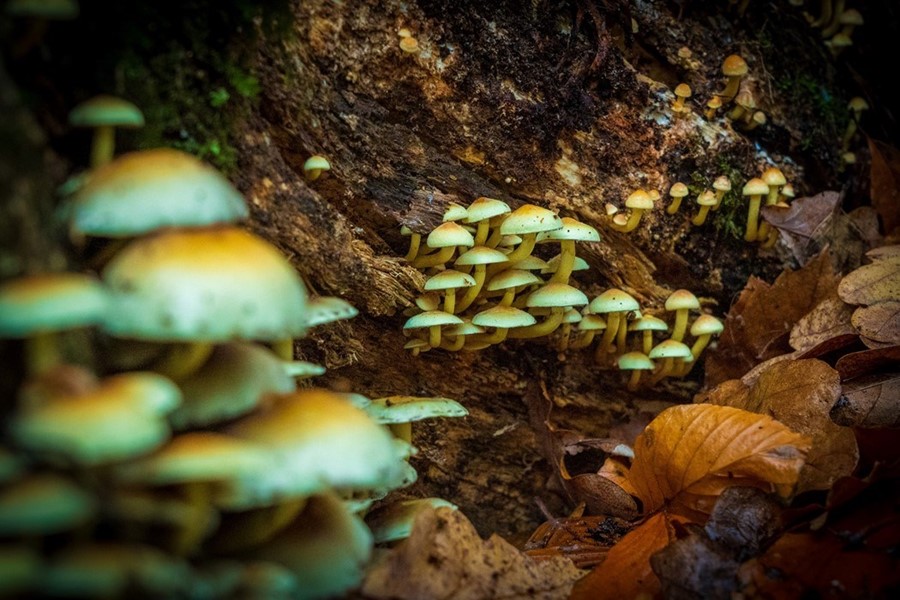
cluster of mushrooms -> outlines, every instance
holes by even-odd
[[[597,340],[595,355],[597,364],[632,371],[628,389],[637,389],[642,371],[655,369],[653,384],[666,377],[686,375],[712,337],[723,330],[720,321],[708,315],[699,315],[688,329],[689,311],[701,308],[698,299],[686,290],[678,290],[667,300],[665,308],[676,315],[670,336],[658,344],[654,344],[654,334],[664,335],[670,329],[664,319],[642,314],[638,301],[621,289],[610,289],[591,300],[570,282],[571,272],[588,268],[587,264],[576,256],[575,242],[600,241],[595,228],[528,203],[513,211],[501,200],[480,197],[466,207],[451,205],[444,214],[443,223],[429,233],[422,248],[422,236],[404,226],[401,231],[411,238],[406,260],[426,273],[425,294],[417,298],[403,329],[412,337],[404,346],[414,355],[437,348],[453,352],[479,350],[508,339],[531,339],[553,335],[558,351],[586,348]],[[537,244],[560,244],[559,254],[547,261],[531,254]],[[692,348],[682,342],[688,330],[695,340]],[[662,359],[658,368],[651,360]]]
[[[369,526],[362,517],[378,498],[417,479],[412,465],[411,422],[433,416],[464,416],[467,410],[451,399],[400,396],[376,399],[299,386],[296,379],[322,374],[323,367],[293,359],[293,342],[313,327],[357,314],[354,308],[337,297],[310,298],[300,276],[277,248],[235,224],[249,214],[243,197],[219,172],[188,154],[172,149],[141,150],[112,159],[112,134],[96,133],[91,170],[79,182],[66,210],[73,240],[90,240],[100,272],[30,274],[0,284],[0,343],[22,348],[23,384],[4,406],[5,418],[0,440],[0,596],[321,598],[339,594],[359,584],[375,543],[405,536],[415,507],[447,502],[427,499],[378,510]],[[103,96],[73,110],[72,122],[101,129],[139,121],[140,110],[124,101]]]

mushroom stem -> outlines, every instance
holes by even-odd
[[[697,338],[691,348],[691,352],[693,359],[691,362],[684,362],[681,367],[682,367],[679,371],[679,375],[683,376],[688,374],[691,370],[693,366],[697,361],[703,351],[707,346],[711,338],[711,334],[704,334]]]
[[[432,348],[436,348],[440,346],[441,342],[441,325],[433,325],[429,327],[429,344]]]
[[[503,296],[499,303],[499,306],[512,306],[514,301],[516,292],[516,288],[510,288],[505,291]]]
[[[779,230],[775,228],[770,228],[765,241],[761,247],[764,249],[770,249],[774,247],[779,237]]]
[[[687,327],[688,317],[688,309],[677,309],[676,314],[675,321],[670,339],[680,342],[683,338]]]
[[[455,352],[459,351],[463,348],[465,341],[466,336],[462,335],[457,335],[452,341],[448,341],[446,337],[442,341],[441,348],[448,351]]]
[[[501,232],[499,227],[496,227],[491,233],[483,245],[484,245],[490,248],[496,248],[499,244],[503,236]]]
[[[624,354],[626,349],[628,320],[626,315],[623,314],[619,320],[616,342],[616,350],[618,354]]]
[[[700,206],[697,214],[692,220],[692,224],[696,226],[700,226],[704,224],[708,214],[710,206]]]
[[[110,162],[113,158],[115,146],[115,130],[113,126],[105,125],[97,127],[94,132],[92,146],[90,164],[92,168],[96,168]]]
[[[748,219],[746,232],[744,237],[745,241],[751,242],[757,240],[758,228],[758,218],[761,200],[761,194],[755,194],[750,197],[748,212]]]
[[[412,422],[406,422],[404,423],[393,423],[388,425],[391,432],[395,437],[410,443],[412,439]]]
[[[677,213],[680,207],[682,201],[682,197],[673,197],[671,204],[667,207],[666,212],[671,215],[673,215]]]
[[[509,328],[503,328],[499,327],[489,334],[481,334],[466,336],[474,342],[478,343],[497,344],[502,342],[507,338],[508,334]]]
[[[649,329],[642,331],[642,353],[648,356],[653,346],[653,332]]]
[[[631,209],[627,222],[623,226],[619,226],[614,223],[611,225],[615,230],[627,233],[632,231],[636,228],[640,221],[643,211],[642,209]]]
[[[596,355],[597,362],[602,362],[602,353],[613,353],[616,349],[611,345],[617,334],[619,326],[621,314],[620,312],[610,312],[607,318],[607,328],[597,348]]]
[[[542,322],[524,327],[513,328],[506,336],[511,339],[528,339],[548,335],[557,329],[561,323],[564,315],[565,309],[560,307],[553,307],[549,316]]]
[[[58,345],[56,333],[47,331],[34,334],[25,340],[24,345],[26,372],[32,376],[40,374],[45,372],[56,365],[61,363],[62,360]]]
[[[733,100],[739,90],[740,82],[742,78],[741,76],[729,76],[725,88],[719,95],[723,104],[730,102]]]
[[[674,358],[669,357],[663,359],[662,365],[659,371],[653,377],[651,381],[652,384],[656,384],[664,378],[672,374],[673,369],[674,365]]]
[[[203,342],[191,342],[182,344],[176,344],[165,354],[163,358],[153,365],[152,370],[176,381],[182,380],[192,374],[206,362],[214,348],[214,344]]]
[[[421,234],[413,232],[411,235],[410,246],[408,251],[404,258],[408,262],[412,262],[417,256],[419,251],[421,240]]]
[[[286,338],[273,342],[271,345],[273,352],[280,358],[285,361],[293,361],[294,357],[293,338]]]
[[[454,289],[447,289],[445,292],[444,302],[443,304],[444,308],[444,312],[451,314],[455,314],[456,310],[456,294]]]
[[[641,370],[636,369],[632,371],[627,384],[627,389],[632,392],[637,390],[639,386],[641,377]]]
[[[561,352],[564,352],[570,348],[570,343],[571,323],[563,323],[560,329],[560,338],[557,345],[557,349]]]
[[[832,0],[820,0],[820,16],[810,23],[810,26],[815,27],[819,27],[828,24],[831,20],[833,12],[832,7]]]
[[[508,263],[500,263],[499,267],[502,271],[509,265],[516,263],[530,256],[535,246],[536,240],[536,233],[527,233],[523,235],[522,242],[518,245],[514,251],[507,255]]]
[[[475,280],[475,285],[468,287],[463,295],[456,304],[456,310],[461,313],[467,309],[474,301],[478,296],[483,287],[484,282],[486,278],[486,265],[480,264],[474,266],[474,270],[473,276]],[[445,308],[445,312],[453,312]]]
[[[413,266],[419,269],[433,267],[444,264],[451,259],[456,249],[455,245],[442,248],[433,254],[431,254],[424,256],[418,256],[413,262]]]
[[[484,219],[479,221],[477,227],[474,239],[474,246],[481,246],[486,245],[490,231],[490,219]]]
[[[568,284],[574,265],[576,254],[574,240],[561,240],[560,248],[561,250],[559,263],[556,271],[549,281],[551,283],[559,283]]]
[[[597,330],[589,330],[587,331],[582,331],[579,335],[574,341],[570,343],[569,347],[572,349],[578,349],[588,347],[593,341]]]

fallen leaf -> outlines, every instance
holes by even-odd
[[[843,382],[857,377],[874,372],[882,368],[900,363],[900,344],[884,348],[860,351],[844,355],[836,362],[835,367]]]
[[[889,245],[887,246],[881,246],[873,249],[867,252],[866,256],[873,261],[895,258],[900,258],[900,245]]]
[[[900,301],[887,301],[856,309],[851,318],[852,325],[858,330],[861,335],[874,341],[893,345],[900,344]]]
[[[674,527],[665,513],[656,513],[626,535],[612,547],[603,563],[575,584],[569,600],[616,600],[624,598],[635,598],[645,594],[649,597],[659,592],[660,584],[650,565],[650,559],[652,555],[666,546],[675,538]]]
[[[718,498],[709,519],[703,528],[709,538],[730,549],[735,556],[743,560],[759,553],[781,530],[780,506],[775,499],[756,488],[730,487]]]
[[[633,528],[630,522],[615,517],[605,516],[583,516],[553,519],[540,525],[525,544],[524,549],[526,554],[533,557],[563,556],[569,559],[579,568],[593,568],[605,559],[610,548],[625,534]]]
[[[724,393],[713,391],[702,397],[704,401],[743,409],[770,416],[793,430],[810,436],[812,443],[799,477],[797,492],[819,489],[828,489],[836,479],[850,474],[858,461],[859,453],[852,430],[837,425],[830,419],[830,411],[839,398],[841,387],[839,374],[825,363],[814,359],[779,361],[763,371],[745,394],[735,393],[736,384],[730,384]]]
[[[871,339],[864,336],[860,336],[860,340],[863,344],[865,346],[870,349],[883,349],[892,347],[896,345],[891,342],[882,342]]]
[[[877,212],[872,206],[859,206],[846,214],[852,227],[859,235],[860,239],[864,241],[870,247],[877,244],[882,240],[881,229]]]
[[[851,324],[852,307],[845,304],[835,293],[820,302],[817,306],[798,321],[791,331],[789,341],[792,348],[805,353],[809,353],[816,349],[823,354],[853,342],[857,339],[856,331]]]
[[[577,502],[585,502],[588,514],[607,514],[626,519],[636,517],[639,513],[637,506],[631,495],[616,481],[614,476],[608,475],[602,471],[598,474],[591,473],[569,476],[564,464],[560,464],[560,470],[564,488],[571,498]]]
[[[650,562],[653,570],[660,582],[661,598],[730,598],[737,589],[736,572],[741,564],[723,548],[713,542],[701,532],[694,532],[686,538],[674,541],[651,557]]]
[[[865,305],[872,305],[880,302],[895,301],[900,297],[900,257],[890,257],[878,260],[868,265],[863,266],[850,273],[842,279],[838,287],[838,293],[841,299],[848,304]]]
[[[840,398],[831,411],[831,417],[838,425],[865,427],[895,427],[900,425],[900,372],[884,374],[874,374],[856,378],[844,384]]]
[[[731,407],[705,404],[675,406],[665,410],[649,425],[636,442],[635,457],[627,477],[647,514],[656,511],[668,503],[670,512],[674,511],[696,520],[696,512],[709,513],[697,503],[696,498],[715,498],[733,484],[757,487],[787,496],[793,488],[810,444],[808,437],[793,432],[786,426],[770,417]]]
[[[870,180],[872,205],[878,212],[882,219],[885,232],[892,232],[900,223],[900,215],[897,208],[900,204],[900,151],[889,145],[868,137],[871,159]]]
[[[835,213],[841,201],[840,194],[835,191],[826,191],[811,197],[805,197],[797,199],[791,203],[790,207],[785,209],[774,206],[764,206],[761,210],[762,217],[773,226],[782,231],[805,238],[812,238],[815,232],[825,225],[826,221]]]
[[[772,285],[756,278],[751,278],[726,317],[723,331],[719,340],[717,350],[709,355],[706,361],[706,385],[713,386],[730,379],[737,379],[756,365],[773,357],[791,352],[788,334],[796,323],[822,301],[831,295],[839,279],[831,266],[830,254],[826,249],[800,270],[783,272]]]
[[[488,598],[536,598],[550,600],[567,598],[573,584],[583,573],[568,559],[560,557],[534,559],[519,551],[500,536],[494,535],[483,541],[473,526],[460,511],[443,507],[424,510],[416,517],[410,537],[385,554],[368,572],[362,587],[363,595],[370,598],[405,600],[435,600],[452,598],[456,600],[482,600]]]

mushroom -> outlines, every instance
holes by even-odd
[[[567,308],[588,304],[588,298],[578,289],[566,284],[550,282],[530,294],[527,299],[526,304],[529,308],[535,307],[550,308],[552,314],[543,321],[529,326],[515,328],[508,333],[508,338],[525,339],[549,335],[561,324]]]
[[[474,274],[473,285],[468,288],[457,304],[456,311],[443,309],[447,312],[463,312],[473,303],[481,291],[485,281],[486,273],[486,265],[491,264],[499,264],[508,262],[507,256],[497,250],[483,246],[476,246],[463,254],[456,260],[455,265],[460,266],[474,265]]]
[[[429,345],[427,340],[420,339],[418,338],[414,338],[405,344],[404,347],[405,350],[410,350],[412,357],[418,356],[421,352],[426,351],[431,349],[431,346]]]
[[[358,310],[342,298],[329,296],[319,296],[308,300],[307,304],[306,325],[310,328],[340,320],[352,318],[358,314]]]
[[[712,190],[707,189],[697,197],[696,201],[699,207],[698,212],[692,220],[692,224],[696,226],[700,226],[704,224],[710,209],[717,204],[715,194]]]
[[[627,232],[633,231],[639,223],[642,215],[645,211],[652,210],[654,205],[651,197],[644,189],[637,189],[628,196],[625,203],[626,207],[630,209],[630,213],[624,226],[620,226],[616,220],[613,221],[613,228],[618,231]]]
[[[651,360],[663,359],[662,367],[653,378],[652,383],[656,383],[674,373],[674,360],[677,358],[684,360],[690,358],[692,361],[692,355],[689,347],[679,341],[669,339],[662,342],[653,348],[648,356]]]
[[[777,201],[780,187],[786,184],[786,179],[782,172],[776,167],[769,167],[763,173],[760,178],[768,185],[768,190],[765,205],[770,206],[774,205]],[[766,221],[759,225],[756,237],[757,241],[766,241],[769,234],[769,225]]]
[[[715,116],[718,109],[722,107],[722,102],[719,96],[713,95],[707,103],[707,111],[705,112],[705,116],[707,120],[712,120]]]
[[[616,351],[612,343],[616,337],[624,338],[623,334],[619,333],[620,328],[624,328],[627,334],[627,314],[632,311],[639,310],[640,305],[634,298],[622,290],[615,288],[605,291],[591,301],[589,305],[590,312],[594,314],[607,314],[606,323],[607,327],[596,351],[596,361],[601,362],[603,352],[612,353]]]
[[[629,327],[629,331],[637,332],[641,332],[642,336],[642,348],[641,352],[645,355],[649,353],[653,346],[653,331],[668,331],[668,326],[663,320],[651,315],[645,315],[632,323]]]
[[[90,164],[93,169],[110,162],[114,156],[115,144],[115,127],[138,128],[144,126],[144,117],[141,111],[131,102],[109,95],[100,95],[79,104],[69,114],[69,124],[78,127],[95,127]]]
[[[583,318],[579,312],[573,308],[571,308],[564,313],[560,330],[559,331],[559,341],[556,348],[561,352],[565,352],[570,346],[570,342],[569,338],[571,333],[572,324],[579,323]]]
[[[758,231],[758,225],[757,227],[761,199],[764,194],[768,194],[768,185],[761,179],[757,178],[753,178],[746,183],[742,190],[742,196],[749,197],[748,212],[748,220],[744,239],[749,242],[753,242],[757,239]]]
[[[712,208],[712,210],[717,211],[721,208],[722,202],[726,193],[730,191],[732,187],[730,180],[725,175],[717,177],[713,184],[713,187],[715,191],[716,204]]]
[[[304,162],[303,169],[306,179],[311,182],[317,180],[323,172],[331,169],[330,162],[324,156],[318,155],[313,155]]]
[[[755,99],[752,92],[749,88],[742,87],[734,99],[735,106],[732,109],[728,114],[727,117],[733,121],[737,121],[742,118],[745,114],[752,114],[752,112],[756,107]]]
[[[688,195],[689,192],[688,188],[683,182],[675,182],[670,189],[669,194],[672,199],[672,201],[667,209],[667,213],[673,215],[677,213],[680,207],[683,198]]]
[[[684,289],[680,289],[673,292],[667,299],[665,303],[665,310],[676,313],[675,320],[670,338],[675,341],[681,341],[685,333],[688,320],[688,314],[690,310],[700,308],[699,302],[695,295],[689,291]]]
[[[478,313],[472,319],[472,323],[481,327],[495,328],[493,333],[471,336],[472,342],[479,343],[497,344],[505,340],[510,329],[532,326],[536,323],[535,316],[514,307],[499,305]]]
[[[484,333],[484,329],[472,323],[470,319],[464,319],[464,323],[449,327],[444,333],[442,340],[441,348],[448,351],[455,352],[463,349],[467,336],[475,335]]]
[[[628,391],[636,391],[640,383],[641,371],[650,370],[654,370],[654,364],[643,352],[628,352],[619,357],[618,362],[618,368],[621,370],[632,371],[627,386]]]
[[[512,306],[516,291],[526,286],[533,285],[542,283],[542,280],[531,272],[519,269],[508,269],[492,277],[486,288],[488,292],[503,292],[503,296],[499,303],[499,306]]]
[[[448,269],[438,273],[427,280],[424,287],[425,291],[444,291],[444,300],[443,311],[453,315],[456,311],[456,290],[465,287],[476,286],[476,279],[467,274],[452,269]]]
[[[598,315],[590,314],[584,314],[578,324],[578,329],[580,333],[576,340],[570,344],[570,348],[575,349],[583,348],[589,346],[592,342],[597,332],[606,330],[607,326],[606,321]]]
[[[560,228],[540,233],[537,238],[538,242],[558,241],[560,245],[559,265],[550,280],[551,283],[562,283],[567,284],[574,267],[576,255],[575,242],[580,241],[600,242],[600,236],[595,228],[568,217],[561,218],[562,225]]]
[[[844,11],[845,0],[834,0],[830,18],[823,24],[823,29],[821,33],[822,38],[827,38],[837,33],[841,27],[839,20],[841,15]]]
[[[675,100],[671,110],[677,115],[688,111],[684,104],[685,100],[691,96],[692,92],[691,87],[684,83],[679,83],[674,90]]]
[[[846,152],[848,149],[853,137],[857,131],[862,112],[869,108],[868,103],[862,98],[857,96],[852,98],[848,104],[848,108],[851,113],[842,141],[842,150]]]
[[[404,258],[405,261],[412,262],[417,256],[420,248],[421,238],[421,234],[415,232],[406,225],[401,225],[401,235],[406,236],[410,236],[410,246]]]
[[[73,273],[59,273],[55,274],[35,275],[10,280],[0,285],[0,338],[25,338],[25,365],[28,373],[34,375],[44,372],[61,362],[57,333],[64,330],[93,326],[101,323],[108,307],[108,296],[105,289],[95,278],[88,275]]]
[[[522,235],[522,241],[516,249],[507,256],[508,261],[513,264],[529,256],[533,251],[538,233],[560,229],[563,225],[561,219],[552,211],[530,204],[526,204],[507,215],[500,226],[501,235]]]
[[[747,74],[748,70],[747,62],[740,56],[736,55],[730,55],[724,59],[722,66],[722,73],[728,78],[727,83],[725,88],[719,95],[723,103],[731,102],[735,97],[739,89],[740,83],[743,76]]]
[[[395,436],[407,442],[411,442],[411,427],[413,422],[432,418],[465,417],[470,413],[458,402],[449,398],[440,397],[390,396],[371,400],[370,404],[364,407],[365,412],[377,423],[387,425]]]
[[[680,374],[684,375],[689,372],[709,343],[712,336],[720,334],[724,329],[723,324],[716,318],[710,315],[699,315],[692,325],[690,331],[691,335],[695,338],[695,342],[691,347],[691,353],[693,357],[693,361],[685,363]]]
[[[419,52],[419,45],[415,37],[409,36],[407,37],[402,37],[399,41],[399,46],[402,51],[409,54],[414,54]]]
[[[421,269],[445,264],[452,258],[457,247],[471,247],[475,244],[473,236],[460,225],[452,221],[448,221],[437,227],[426,237],[426,245],[430,248],[437,249],[437,251],[427,255],[419,255],[413,262],[414,267]]]
[[[467,215],[465,222],[471,224],[475,224],[477,228],[474,239],[474,245],[479,246],[486,245],[490,232],[490,228],[492,220],[509,213],[511,209],[506,203],[499,200],[485,197],[479,197],[470,204],[467,210]]]
[[[838,19],[838,23],[842,26],[840,32],[841,34],[850,38],[855,27],[859,26],[864,24],[864,19],[858,10],[852,8],[846,10],[841,13]]]
[[[463,322],[460,318],[450,313],[442,311],[435,310],[421,313],[408,319],[404,325],[404,330],[409,329],[428,329],[428,344],[433,348],[439,347],[441,343],[441,327],[447,325],[457,325]]]

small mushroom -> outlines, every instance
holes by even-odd
[[[533,251],[538,233],[550,231],[561,228],[563,224],[560,218],[552,211],[530,204],[526,204],[507,215],[500,227],[501,235],[522,235],[522,243],[506,257],[510,263],[515,263],[529,256]]]
[[[684,289],[680,289],[673,292],[667,299],[665,303],[665,309],[676,314],[671,336],[670,339],[680,342],[685,334],[688,320],[688,315],[690,310],[695,310],[700,308],[699,302],[695,295],[689,291]]]
[[[757,241],[758,232],[758,218],[762,195],[768,194],[769,189],[767,184],[761,179],[757,178],[753,178],[745,184],[742,190],[742,196],[749,197],[748,210],[748,220],[744,239],[749,242]]]
[[[411,424],[416,421],[433,418],[464,417],[469,414],[465,407],[458,402],[449,398],[441,397],[391,396],[372,400],[363,410],[377,423],[387,425],[397,437],[407,442],[411,442]]]
[[[672,201],[667,209],[667,213],[673,215],[677,213],[680,207],[683,198],[688,195],[689,191],[687,186],[684,183],[676,182],[671,187],[669,194],[672,199]]]
[[[428,344],[433,348],[439,347],[441,343],[441,327],[448,325],[457,325],[463,323],[462,319],[452,314],[442,311],[435,310],[421,313],[408,319],[404,325],[404,330],[409,329],[428,329]]]
[[[535,317],[524,311],[511,306],[497,306],[476,314],[472,319],[472,323],[481,327],[494,328],[494,333],[471,336],[473,342],[480,343],[496,344],[505,340],[510,329],[532,326],[536,323]]]
[[[869,106],[865,99],[857,96],[851,99],[848,104],[848,108],[851,114],[842,141],[842,150],[847,151],[849,147],[850,143],[858,128],[859,123],[863,111],[867,110]]]
[[[679,83],[674,90],[675,100],[671,110],[677,115],[688,112],[688,110],[684,104],[685,100],[691,96],[692,92],[691,87],[684,83]]]
[[[641,375],[641,371],[652,371],[654,368],[654,363],[644,353],[638,352],[628,352],[619,357],[618,362],[618,369],[625,371],[632,371],[626,388],[630,391],[636,391],[639,387]]]
[[[430,248],[437,249],[437,251],[427,255],[419,255],[413,262],[413,266],[420,269],[442,265],[449,261],[458,247],[471,247],[475,244],[473,236],[460,225],[451,221],[444,223],[433,230],[426,239],[426,245]]]
[[[632,323],[629,327],[629,331],[637,332],[641,332],[642,336],[642,353],[647,355],[653,347],[653,331],[668,331],[668,326],[665,321],[651,315],[645,315]]]
[[[682,374],[687,374],[710,342],[712,336],[720,334],[724,329],[723,324],[716,318],[710,315],[703,315],[699,316],[691,326],[690,333],[696,339],[691,348],[691,353],[693,357],[693,361],[685,364]]]
[[[477,228],[474,238],[474,245],[479,246],[486,245],[490,233],[491,221],[504,215],[510,213],[511,209],[506,203],[496,199],[484,197],[479,197],[471,203],[467,209],[467,215],[465,222],[469,224],[475,224]]]
[[[144,117],[141,111],[132,103],[114,96],[106,95],[101,95],[90,99],[76,106],[69,114],[69,124],[78,127],[94,127],[94,136],[90,164],[93,169],[110,162],[114,156],[115,144],[115,127],[135,128],[144,127]]]
[[[324,156],[318,155],[313,155],[304,162],[303,169],[306,179],[311,182],[317,180],[323,172],[331,169],[330,162]]]
[[[721,69],[723,74],[728,78],[725,88],[719,95],[723,103],[731,102],[735,97],[739,89],[741,80],[748,71],[748,66],[744,59],[740,56],[736,55],[730,55],[724,59]]]
[[[674,362],[676,358],[684,360],[690,357],[692,361],[692,355],[689,347],[679,341],[669,339],[662,342],[653,348],[648,356],[651,360],[663,359],[662,367],[653,378],[652,383],[654,384],[666,377],[674,373],[675,364]]]
[[[768,185],[768,189],[765,206],[773,206],[777,201],[780,187],[786,184],[786,179],[782,171],[775,167],[769,167],[763,173],[760,178]],[[766,241],[769,234],[769,225],[766,221],[759,225],[756,239],[759,241]]]
[[[719,96],[713,95],[707,103],[707,111],[705,112],[705,116],[707,120],[711,120],[715,118],[716,113],[718,109],[722,107],[722,102]]]
[[[692,220],[692,224],[696,226],[700,226],[704,224],[710,208],[716,205],[716,200],[714,192],[711,190],[706,190],[698,196],[696,200],[699,208],[697,213]]]
[[[508,335],[509,338],[524,339],[549,335],[561,324],[567,308],[588,304],[588,299],[583,292],[572,286],[566,284],[551,282],[543,286],[529,295],[526,302],[527,307],[551,308],[551,315],[543,321],[529,326],[521,327],[511,330]]]
[[[456,312],[456,290],[465,287],[476,286],[476,279],[467,274],[452,269],[448,269],[438,273],[427,280],[424,287],[425,291],[444,291],[444,297],[443,312],[453,314]]]
[[[570,348],[575,349],[583,348],[589,346],[592,342],[597,332],[606,330],[607,326],[606,321],[598,315],[590,314],[584,314],[578,324],[579,335],[574,342],[570,343]]]
[[[731,182],[727,176],[721,175],[714,181],[713,186],[715,193],[716,204],[711,209],[717,212],[720,208],[725,194],[731,190],[732,188]]]
[[[419,45],[415,37],[409,36],[407,37],[402,37],[399,41],[399,46],[401,50],[405,53],[411,54],[415,54],[419,52]]]
[[[603,353],[614,353],[616,349],[611,342],[618,337],[625,338],[619,331],[624,328],[627,334],[627,313],[641,309],[640,305],[632,296],[620,289],[614,288],[605,291],[591,301],[589,307],[591,314],[607,314],[606,323],[607,327],[596,351],[596,362],[602,362]]]
[[[630,209],[630,213],[624,226],[618,226],[616,220],[613,221],[613,228],[626,233],[634,230],[639,223],[642,215],[645,211],[652,210],[654,206],[651,196],[644,189],[637,189],[628,196],[625,203],[626,207]]]
[[[561,218],[562,225],[560,228],[540,233],[538,237],[538,242],[558,241],[560,245],[559,266],[549,281],[553,283],[567,283],[573,270],[576,256],[575,241],[600,242],[600,236],[595,228],[568,217]]]

